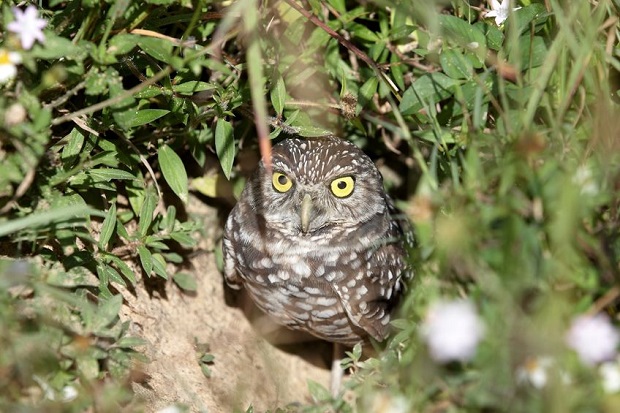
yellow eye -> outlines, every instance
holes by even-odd
[[[272,176],[272,183],[275,190],[279,192],[284,193],[290,190],[293,184],[289,177],[284,174],[280,172],[274,172]]]
[[[331,183],[330,187],[332,192],[336,197],[343,198],[348,196],[354,191],[355,182],[354,178],[349,176],[344,177],[336,178]]]

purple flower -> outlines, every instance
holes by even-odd
[[[35,41],[44,42],[45,38],[42,30],[47,24],[46,20],[38,18],[38,12],[35,6],[30,5],[24,10],[17,8],[13,8],[15,20],[8,24],[8,30],[17,34],[21,42],[22,47],[25,51],[31,49],[35,42]]]

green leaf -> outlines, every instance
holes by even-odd
[[[439,143],[443,145],[447,144],[451,144],[456,142],[455,135],[451,130],[447,129],[441,129],[437,130],[433,129],[429,129],[421,132],[416,135],[420,138],[433,143]]]
[[[123,224],[117,218],[117,225],[116,230],[118,235],[124,239],[129,241],[130,237],[129,234],[127,230]],[[127,213],[133,216],[132,212],[127,211],[126,213]]]
[[[230,182],[220,173],[215,174],[210,174],[192,179],[190,183],[191,188],[210,198],[216,198],[230,193]]]
[[[103,301],[98,307],[94,320],[93,329],[96,332],[100,331],[104,328],[108,326],[118,319],[119,312],[123,303],[123,298],[120,294],[113,296],[107,300]]]
[[[158,151],[158,161],[159,161],[163,176],[170,187],[181,200],[182,202],[187,203],[188,201],[188,179],[184,164],[180,157],[167,145],[162,145]]]
[[[202,364],[200,365],[201,371],[205,377],[209,378],[213,375],[212,374],[211,370],[208,365],[204,364]]]
[[[138,231],[139,235],[142,237],[146,236],[151,224],[153,219],[153,215],[156,207],[157,202],[157,198],[151,189],[147,190],[147,191],[141,207],[139,218]]]
[[[215,359],[215,356],[209,353],[207,353],[203,355],[200,360],[201,363],[213,363]]]
[[[137,46],[142,38],[141,36],[126,33],[122,33],[117,35],[110,39],[108,47],[107,52],[113,55],[118,55],[127,54]]]
[[[392,54],[390,58],[391,65],[390,66],[390,71],[392,80],[396,83],[400,90],[405,90],[405,76],[403,71],[407,67],[401,63],[400,58],[396,54]]]
[[[506,25],[506,31],[507,33],[514,29],[511,25],[514,21],[516,29],[514,32],[519,33],[523,33],[529,30],[531,24],[533,23],[537,24],[544,23],[547,19],[548,14],[544,5],[539,3],[534,3],[524,7],[520,8],[513,13],[512,18],[509,18]]]
[[[123,123],[124,128],[131,128],[148,124],[164,116],[171,111],[164,109],[145,109],[133,112],[129,111],[130,115]]]
[[[395,41],[407,38],[416,28],[415,26],[409,25],[403,25],[396,28],[393,28],[391,32],[390,33],[389,38],[391,41]]]
[[[212,373],[210,367],[208,366],[213,365],[215,358],[212,354],[208,353],[205,353],[199,360],[199,364],[201,368],[201,370],[205,376],[206,377],[211,377]]]
[[[438,21],[443,34],[454,42],[469,49],[473,46],[477,46],[477,48],[484,49],[486,46],[486,38],[480,29],[455,16],[444,14],[440,14],[438,17]]]
[[[283,78],[279,76],[274,87],[271,90],[271,101],[275,111],[280,117],[282,114],[284,109],[286,98],[286,91],[285,84]]]
[[[160,87],[152,85],[144,89],[133,95],[135,98],[142,99],[150,99],[157,96],[164,94],[164,90]]]
[[[31,126],[33,131],[37,132],[48,131],[50,126],[52,114],[50,108],[42,108],[34,117]]]
[[[110,266],[106,264],[102,264],[97,267],[97,272],[101,279],[106,280],[106,285],[110,280],[123,286],[126,286],[126,282],[116,270]]]
[[[487,40],[488,47],[496,51],[500,50],[504,41],[504,35],[502,31],[496,26],[483,21],[480,21],[475,24],[475,27],[482,31]]]
[[[328,0],[328,3],[341,14],[345,13],[346,11],[346,9],[345,0]]]
[[[391,325],[400,330],[409,329],[411,328],[412,324],[413,323],[409,320],[403,319],[392,319],[390,323]]]
[[[445,74],[454,79],[468,79],[472,77],[473,71],[473,66],[470,61],[460,51],[452,49],[448,49],[443,52],[440,57],[440,63]]]
[[[87,171],[87,174],[95,180],[104,181],[110,181],[115,179],[122,180],[134,180],[138,179],[131,173],[120,169],[112,168],[100,168]]]
[[[147,341],[138,337],[126,336],[121,338],[116,342],[114,346],[116,347],[125,348],[133,348],[147,344]]]
[[[101,250],[106,250],[109,241],[111,237],[114,232],[116,225],[116,213],[117,209],[116,207],[116,203],[113,203],[109,210],[105,219],[102,225],[98,245]]]
[[[168,279],[168,275],[166,269],[166,264],[165,260],[162,255],[158,253],[157,253],[152,254],[153,269],[156,274],[165,279]]]
[[[189,81],[176,85],[172,85],[172,90],[177,93],[184,94],[192,94],[197,92],[216,89],[217,87],[210,83],[202,81]]]
[[[63,148],[61,158],[64,161],[69,162],[73,158],[77,158],[78,154],[79,155],[84,144],[85,137],[78,128],[73,128],[69,134],[62,140],[67,142],[66,143]]]
[[[184,258],[180,254],[172,252],[168,252],[166,253],[162,253],[166,261],[171,263],[180,264],[184,262]]]
[[[39,227],[63,222],[64,221],[73,220],[77,218],[85,218],[91,215],[105,217],[104,213],[84,205],[68,205],[61,208],[55,208],[51,210],[42,212],[35,212],[23,218],[8,220],[0,220],[0,237],[17,232],[26,228],[33,229]]]
[[[128,197],[129,202],[135,215],[139,216],[145,197],[147,194],[148,190],[145,190],[145,186],[144,177],[142,176],[140,171],[137,172],[138,178],[136,181],[130,181],[126,182],[125,187]]]
[[[180,244],[185,247],[190,247],[195,246],[196,242],[189,234],[185,233],[174,232],[170,234],[171,238],[176,241]]]
[[[147,242],[148,247],[154,250],[161,252],[170,250],[170,248],[167,244],[162,241],[149,241],[151,242]]]
[[[356,23],[352,23],[349,28],[352,35],[360,39],[365,40],[372,43],[376,43],[382,41],[377,34],[364,25]]]
[[[156,59],[164,62],[169,63],[172,59],[172,54],[173,44],[169,40],[151,37],[142,36],[138,42],[138,44],[147,54]]]
[[[378,78],[376,76],[372,76],[360,87],[359,94],[359,100],[362,107],[367,107],[368,103],[371,102],[374,95],[376,93],[379,82]]]
[[[113,262],[116,267],[121,271],[122,275],[129,280],[132,285],[136,285],[137,282],[133,270],[122,260],[118,257],[110,254],[105,257],[110,261]]]
[[[169,233],[173,231],[174,226],[176,218],[176,209],[174,205],[169,205],[163,220],[162,221],[161,229]]]
[[[75,362],[77,370],[81,376],[85,377],[89,380],[95,380],[98,376],[100,374],[99,361],[93,357],[89,354],[84,354],[86,355],[81,355],[76,358]]]
[[[138,252],[141,264],[147,276],[150,276],[153,270],[153,261],[152,256],[150,252],[146,247],[142,246],[138,246]]]
[[[73,60],[77,59],[81,60],[87,56],[86,51],[82,49],[67,38],[59,36],[53,33],[46,33],[45,44],[36,44],[30,53],[32,57],[44,60],[52,60],[62,58]]]
[[[297,126],[299,135],[305,137],[318,137],[330,135],[332,134],[332,132],[328,130],[318,127],[317,127],[305,125],[301,126]]]
[[[454,88],[457,83],[457,81],[448,77],[444,74],[439,72],[425,75],[415,81],[404,93],[400,105],[400,110],[403,115],[413,114],[417,112],[428,105],[435,104],[451,96],[454,92]]]
[[[86,76],[85,90],[85,94],[89,96],[95,96],[104,94],[108,89],[110,82],[114,80],[112,78],[115,74],[110,71],[100,72],[98,67],[94,67],[89,70]]]
[[[230,179],[230,175],[233,167],[235,152],[235,145],[232,125],[227,121],[221,118],[217,120],[215,132],[215,140],[216,152],[220,162],[223,171],[227,179]]]
[[[191,274],[183,272],[179,272],[173,276],[173,280],[178,286],[184,290],[189,291],[197,291],[197,284],[195,278]]]

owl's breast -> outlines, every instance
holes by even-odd
[[[250,281],[245,283],[245,287],[258,307],[280,324],[291,328],[308,332],[320,338],[352,345],[362,340],[367,334],[352,322],[339,297],[327,283],[307,278],[300,283],[290,281],[284,281],[264,284]]]
[[[375,220],[357,223],[350,226],[343,224],[312,233],[301,234],[293,227],[266,221],[258,222],[251,215],[237,214],[229,223],[225,240],[225,255],[231,275],[226,278],[239,284],[243,284],[257,306],[281,324],[296,329],[303,330],[323,339],[349,344],[353,344],[370,335],[379,340],[386,336],[393,301],[400,291],[400,273],[403,267],[403,249],[397,233],[392,232],[393,226],[387,216],[377,216]]]

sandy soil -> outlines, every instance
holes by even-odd
[[[216,268],[214,250],[218,247],[217,240],[221,235],[221,224],[216,210],[195,199],[190,204],[189,212],[202,218],[206,229],[196,253],[191,259],[188,267],[182,270],[193,273],[198,283],[196,294],[185,294],[171,282],[161,284],[153,289],[139,287],[134,291],[121,291],[126,301],[122,316],[132,322],[137,334],[149,341],[144,353],[152,361],[143,367],[145,379],[133,384],[134,392],[144,400],[145,411],[153,412],[175,403],[187,405],[192,412],[232,412],[235,408],[244,411],[251,405],[257,413],[296,402],[309,402],[307,379],[313,380],[328,388],[329,382],[329,361],[330,345],[314,342],[283,346],[277,346],[267,341],[257,333],[256,324],[249,321],[255,314],[245,300],[224,286],[222,275]],[[214,357],[210,377],[204,377],[198,361],[205,346]],[[261,330],[270,329],[272,325],[259,316]],[[277,341],[290,340],[281,330]]]

